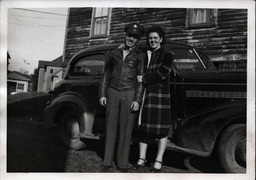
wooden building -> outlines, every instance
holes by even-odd
[[[65,51],[63,59],[65,67],[73,55],[77,52],[85,48],[99,44],[108,43],[114,43],[118,42],[122,43],[124,39],[124,26],[133,22],[137,22],[141,24],[146,28],[153,24],[162,26],[166,33],[167,40],[179,43],[188,44],[198,48],[210,56],[219,69],[229,69],[246,70],[247,53],[247,9],[198,9],[176,8],[70,8],[66,33],[65,47]],[[140,40],[145,42],[145,36]]]

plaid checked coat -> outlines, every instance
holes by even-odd
[[[144,103],[142,111],[141,124],[141,129],[143,132],[160,135],[168,136],[169,131],[171,122],[170,105],[171,107],[170,98],[170,85],[169,78],[171,71],[171,61],[173,54],[167,51],[162,47],[152,53],[151,60],[146,73],[143,76],[143,82],[146,88]]]

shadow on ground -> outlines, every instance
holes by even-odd
[[[41,124],[42,122],[28,117],[24,118],[15,118],[7,118],[7,172],[99,172],[104,154],[104,137],[99,140],[86,140],[86,146],[83,150],[77,151],[71,150],[64,146],[58,135],[59,133],[57,127],[47,131]],[[188,157],[187,155],[166,150],[164,157],[164,163],[163,172],[168,173],[210,173],[221,172],[217,164],[215,157],[201,158],[197,157]],[[131,147],[130,155],[130,159],[131,166],[137,162],[139,155],[139,151],[138,144],[134,143]],[[147,157],[148,161],[153,165],[157,151],[157,145],[150,145],[148,148]],[[136,173],[148,173],[151,168],[146,168],[141,171],[130,171]],[[189,158],[190,158],[189,167],[183,163]],[[114,168],[114,172],[118,172],[115,166]]]

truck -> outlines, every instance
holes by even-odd
[[[196,156],[208,157],[216,150],[221,167],[224,172],[239,173],[246,173],[246,131],[247,117],[246,98],[247,83],[246,71],[233,71],[217,70],[214,64],[206,54],[192,46],[171,42],[164,45],[167,50],[172,52],[173,56],[171,65],[172,71],[170,78],[171,104],[171,121],[173,125],[173,133],[168,139],[167,150],[174,151]],[[84,148],[88,139],[99,139],[104,136],[105,130],[105,108],[99,105],[98,91],[106,60],[111,50],[119,47],[119,44],[105,44],[87,48],[75,54],[70,60],[66,69],[62,80],[57,83],[53,90],[49,91],[52,97],[48,103],[44,111],[43,122],[49,128],[57,125],[60,130],[60,136],[63,143],[69,148],[76,150]],[[141,50],[145,52],[147,48],[143,43],[137,44]]]

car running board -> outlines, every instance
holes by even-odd
[[[193,150],[181,147],[174,144],[173,142],[169,141],[168,140],[166,149],[168,149],[176,152],[185,153],[193,154],[194,155],[206,157],[210,155],[212,153],[208,152],[205,152]]]

